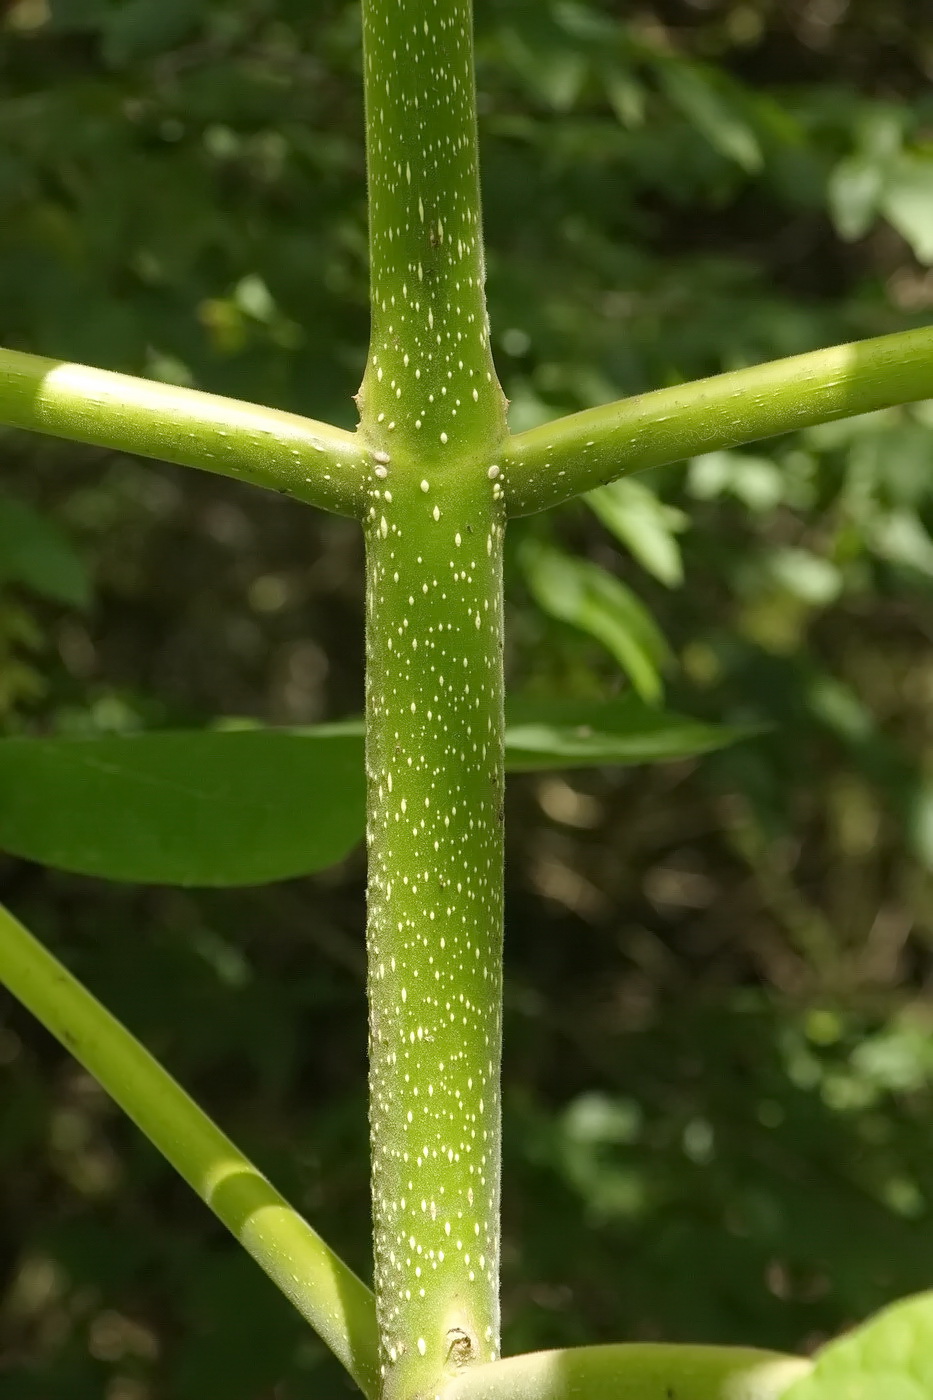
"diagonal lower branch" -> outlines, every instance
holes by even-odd
[[[0,980],[93,1075],[201,1197],[324,1340],[369,1398],[378,1392],[378,1347],[373,1296],[368,1289],[214,1124],[146,1050],[9,912],[0,907]]]
[[[587,410],[521,433],[511,439],[501,462],[509,513],[515,517],[547,509],[625,474],[825,422],[933,397],[933,326],[837,346],[661,390]]]
[[[297,415],[176,386],[10,350],[0,350],[0,425],[16,427],[205,470],[279,491],[332,512],[359,517],[362,512],[364,479],[373,462],[360,439],[352,433]]]
[[[532,1353],[470,1369],[443,1389],[443,1400],[587,1400],[778,1400],[794,1381],[811,1370],[810,1362],[752,1348],[635,1343],[584,1347]]]

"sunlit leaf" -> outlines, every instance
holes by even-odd
[[[767,512],[784,499],[787,489],[787,479],[772,459],[738,451],[716,451],[691,459],[688,481],[689,490],[697,499],[714,499],[724,494],[730,494],[743,502],[751,511]]]
[[[630,69],[610,65],[606,70],[603,76],[606,94],[613,109],[623,126],[634,128],[641,126],[645,116],[646,94],[645,87]]]
[[[888,177],[881,203],[882,212],[907,241],[918,260],[926,264],[933,264],[933,155],[908,154],[901,157]]]
[[[904,510],[883,514],[871,522],[870,539],[872,547],[878,555],[894,563],[910,567],[933,578],[933,541],[916,512]]]
[[[772,552],[768,559],[769,572],[789,592],[811,606],[824,607],[836,600],[842,591],[843,579],[839,568],[831,561],[809,550],[787,546]]]
[[[849,1334],[831,1343],[817,1354],[811,1374],[793,1383],[781,1400],[927,1400],[933,1393],[933,1293],[925,1293],[895,1304]]]
[[[716,725],[659,710],[630,695],[609,701],[515,699],[506,703],[506,764],[508,771],[636,764],[668,761],[707,753],[748,737],[752,730]]]
[[[686,528],[687,517],[680,511],[666,505],[644,484],[629,478],[623,478],[586,495],[586,502],[598,517],[649,573],[671,588],[683,581],[683,566],[676,533]]]
[[[629,587],[593,563],[567,555],[555,547],[533,540],[525,540],[520,558],[531,593],[544,611],[599,640],[627,673],[639,695],[646,700],[658,700],[662,689],[660,669],[670,655],[667,644],[647,610]]]
[[[841,237],[851,241],[862,238],[869,230],[877,215],[884,182],[884,171],[880,165],[862,156],[855,156],[840,163],[833,172],[828,185],[829,205],[834,224]]]

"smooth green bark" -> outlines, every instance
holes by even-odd
[[[426,468],[425,483],[401,481],[374,508],[366,530],[368,567],[367,726],[371,1110],[376,1283],[388,1395],[431,1395],[439,1374],[470,1361],[494,1359],[499,1347],[498,1293],[500,1129],[503,736],[501,641],[502,511],[484,482],[467,494],[456,477]]]
[[[141,1045],[8,911],[0,907],[0,980],[97,1080],[200,1196],[324,1340],[369,1397],[378,1393],[377,1340],[373,1295]]]
[[[488,460],[505,435],[505,401],[492,363],[485,295],[472,39],[472,8],[467,0],[363,0],[363,23],[369,201],[371,338],[368,364],[359,400],[362,429],[375,448],[393,457],[408,454],[432,462]]]
[[[804,427],[933,397],[933,327],[841,345],[653,392],[590,409],[511,437],[502,462],[509,516],[519,516],[545,510],[627,474]]]
[[[367,723],[370,1059],[375,1274],[386,1400],[430,1396],[457,1369],[498,1356],[503,761],[502,590],[503,503],[494,455],[506,438],[505,403],[492,366],[484,295],[470,5],[467,0],[363,0],[370,219],[372,339],[360,402],[361,432],[375,453],[365,528],[367,555]]]
[[[372,462],[364,444],[356,435],[297,415],[176,386],[9,350],[0,350],[0,424],[206,470],[281,492],[333,512],[359,517],[363,507],[365,475]]]

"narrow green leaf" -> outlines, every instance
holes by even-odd
[[[612,65],[607,68],[603,75],[604,86],[609,102],[622,125],[628,128],[636,128],[643,125],[645,116],[646,92],[644,85],[630,68]]]
[[[735,102],[730,102],[728,92],[722,92],[712,78],[698,64],[671,63],[662,66],[660,73],[663,84],[671,100],[715,149],[750,174],[762,169],[763,159],[758,139]]]
[[[681,553],[675,535],[686,527],[687,519],[684,513],[666,505],[643,483],[626,477],[588,494],[585,498],[587,504],[604,524],[650,574],[669,587],[677,586],[684,580]]]
[[[831,174],[828,187],[829,209],[838,234],[848,241],[856,241],[867,233],[877,214],[884,183],[884,165],[863,155],[856,155],[839,163]]]
[[[54,867],[107,879],[145,883],[230,887],[265,883],[307,874],[341,860],[364,836],[364,722],[356,718],[303,730],[274,730],[239,726],[210,731],[154,733],[96,738],[7,739],[0,741],[0,850]],[[716,725],[658,711],[629,696],[609,701],[515,700],[507,706],[506,767],[510,771],[659,762],[705,753],[747,737],[751,730]]]
[[[933,1393],[933,1291],[894,1304],[849,1334],[829,1344],[817,1354],[811,1374],[793,1383],[780,1400],[928,1400]]]
[[[104,53],[108,62],[117,66],[167,50],[184,39],[200,17],[203,9],[202,0],[123,0],[123,4],[111,8],[102,27],[104,39]]]
[[[933,264],[933,155],[905,154],[898,161],[888,178],[881,201],[882,212],[907,241],[918,260],[926,265]]]
[[[0,850],[78,873],[134,882],[216,886],[253,885],[296,876],[331,865],[347,854],[361,837],[364,823],[364,776],[360,738],[349,735],[263,731],[163,733],[102,738],[10,739],[0,742]]]
[[[876,511],[873,519],[869,523],[868,535],[872,549],[880,557],[897,564],[911,567],[933,578],[933,541],[916,511],[903,509],[881,514]]]
[[[707,753],[747,738],[757,730],[715,725],[650,707],[633,695],[607,701],[518,699],[506,702],[506,766],[509,771],[519,771],[664,762]]]
[[[669,656],[667,645],[651,616],[633,592],[619,580],[591,562],[569,556],[552,546],[530,539],[524,542],[520,558],[530,590],[541,608],[552,616],[575,627],[599,640],[615,658],[630,678],[635,689],[642,699],[651,701],[661,698],[662,686],[659,670]]]
[[[86,568],[68,539],[54,522],[24,502],[5,495],[0,497],[0,583],[9,582],[24,586],[41,596],[66,605],[81,608],[88,606],[91,595],[90,582]]]

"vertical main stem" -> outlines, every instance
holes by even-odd
[[[503,728],[502,711],[501,521],[499,504],[488,490],[462,491],[456,479],[434,475],[393,492],[392,516],[377,512],[367,526],[368,599],[369,959],[372,1151],[377,1305],[383,1349],[384,1394],[402,1399],[433,1396],[442,1379],[470,1362],[496,1359],[499,1345],[498,1293],[500,1130]],[[417,534],[417,554],[405,544]]]
[[[373,335],[360,397],[361,431],[372,458],[367,509],[367,741],[369,876],[368,928],[374,1247],[384,1400],[430,1400],[459,1369],[498,1356],[503,754],[502,681],[502,544],[504,513],[498,457],[506,438],[505,402],[492,365],[485,303],[470,0],[363,0]]]
[[[493,453],[505,437],[505,401],[491,362],[485,297],[470,0],[363,0],[372,316],[369,360],[360,396],[361,422],[373,445],[394,459],[398,453],[436,454],[440,460]]]

